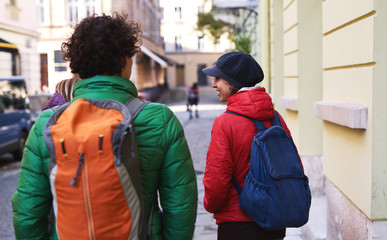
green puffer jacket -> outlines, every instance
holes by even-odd
[[[192,239],[196,217],[197,205],[197,185],[191,157],[182,126],[179,121],[169,108],[162,104],[149,103],[140,113],[134,122],[137,134],[140,156],[140,162],[142,174],[146,213],[148,217],[153,203],[152,232],[152,239]],[[46,148],[43,137],[43,128],[53,112],[50,108],[39,115],[33,127],[27,140],[21,164],[21,168],[16,191],[12,199],[12,203],[14,215],[14,226],[17,239],[57,239],[54,226],[54,234],[50,237],[48,233],[48,216],[50,212],[52,203],[48,172],[49,154]],[[74,86],[74,99],[82,98],[103,99],[113,99],[124,103],[131,97],[137,97],[137,89],[131,81],[121,77],[96,76],[92,78],[82,80]],[[157,190],[159,194],[162,210],[159,209],[157,202]]]

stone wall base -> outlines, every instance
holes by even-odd
[[[387,240],[387,221],[372,221],[362,212],[326,178],[325,183],[325,189],[327,205],[327,240]]]
[[[325,182],[324,177],[322,173],[322,156],[302,156],[301,158],[306,176],[308,176],[309,180],[309,185],[313,196],[320,196],[325,194]]]

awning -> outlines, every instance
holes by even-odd
[[[18,47],[15,45],[4,40],[5,39],[0,38],[0,51],[8,52],[13,53],[18,53]]]
[[[164,68],[168,66],[167,62],[165,61],[157,55],[147,48],[143,46],[140,47],[142,52],[151,58],[158,63],[163,67],[164,67]]]

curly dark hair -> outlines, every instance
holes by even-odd
[[[71,73],[78,74],[81,79],[89,78],[98,75],[120,75],[125,64],[126,57],[131,57],[140,51],[141,40],[139,39],[141,32],[139,24],[131,21],[127,21],[127,15],[114,13],[112,17],[104,14],[101,16],[95,15],[85,18],[76,26],[73,34],[67,41],[62,43],[61,48],[64,55],[64,60],[70,61]]]

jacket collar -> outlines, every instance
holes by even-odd
[[[74,99],[73,101],[79,98],[105,99],[111,99],[119,101],[124,103],[131,97],[137,97],[137,90],[135,86],[131,81],[126,78],[121,77],[117,76],[107,76],[97,75],[87,79],[83,79],[78,82],[74,85],[73,93]]]

